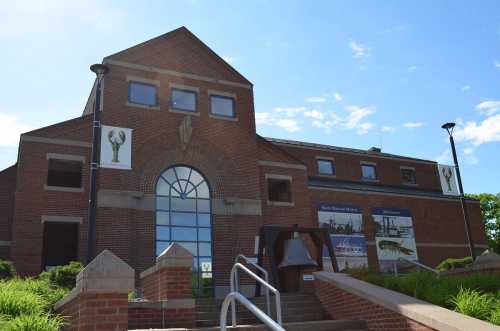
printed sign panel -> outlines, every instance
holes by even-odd
[[[325,203],[318,206],[318,214],[319,226],[328,229],[340,271],[350,267],[368,267],[366,241],[363,229],[362,212],[360,208],[354,206],[333,204],[329,204]],[[331,264],[328,251],[325,246],[323,253],[323,257],[325,270],[331,270]]]
[[[132,134],[132,129],[108,126],[101,126],[101,144],[100,167],[105,168],[125,169],[130,170],[131,168],[131,156]]]
[[[405,209],[383,208],[372,208],[372,214],[376,228],[376,235],[375,233],[377,256],[378,256],[380,271],[384,272],[392,270],[395,263],[398,263],[399,258],[402,258],[414,261],[418,260],[415,238],[410,210]]]
[[[443,194],[448,195],[452,195],[456,196],[460,195],[457,185],[455,167],[446,165],[438,165],[438,168]]]

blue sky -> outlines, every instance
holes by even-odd
[[[253,82],[258,132],[262,135],[365,149],[377,145],[387,152],[451,163],[446,133],[439,126],[446,121],[457,121],[456,140],[466,192],[500,192],[500,88],[500,3],[496,1],[337,1],[314,2],[298,1],[147,1],[25,1],[8,2],[0,0],[0,35],[3,78],[0,82],[0,169],[16,162],[19,133],[75,117],[81,114],[94,77],[87,67],[105,56],[184,25]]]

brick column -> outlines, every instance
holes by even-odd
[[[193,257],[191,253],[177,243],[173,243],[158,257],[155,265],[141,273],[140,277],[143,297],[146,301],[131,302],[129,306],[129,321],[130,327],[152,328],[169,327],[193,327],[195,323],[195,302],[192,291],[192,271]]]
[[[64,326],[64,331],[92,330],[97,331],[128,331],[128,293],[134,289],[134,270],[123,261],[108,250],[104,250],[78,274],[75,288],[67,295],[55,304],[54,308],[57,313],[67,317],[68,325]]]

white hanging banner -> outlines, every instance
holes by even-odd
[[[455,167],[447,165],[442,165],[438,164],[438,170],[440,178],[443,194],[448,195],[458,196],[460,195],[457,184]]]
[[[101,140],[100,163],[100,167],[105,168],[110,168],[130,170],[131,169],[131,153],[132,129],[101,125]]]

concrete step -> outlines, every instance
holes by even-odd
[[[292,323],[284,323],[283,327],[288,331],[365,331],[369,331],[364,321],[354,320],[323,320],[319,321],[296,322]],[[228,327],[228,330],[247,331],[266,331],[270,330],[264,325],[260,324],[254,324],[250,325],[238,325],[236,328]],[[159,329],[153,329],[155,330],[147,329],[150,331],[218,331],[220,330],[219,326],[214,326],[210,327],[200,327],[189,329],[181,328]],[[144,330],[128,330],[131,331],[146,331]]]

